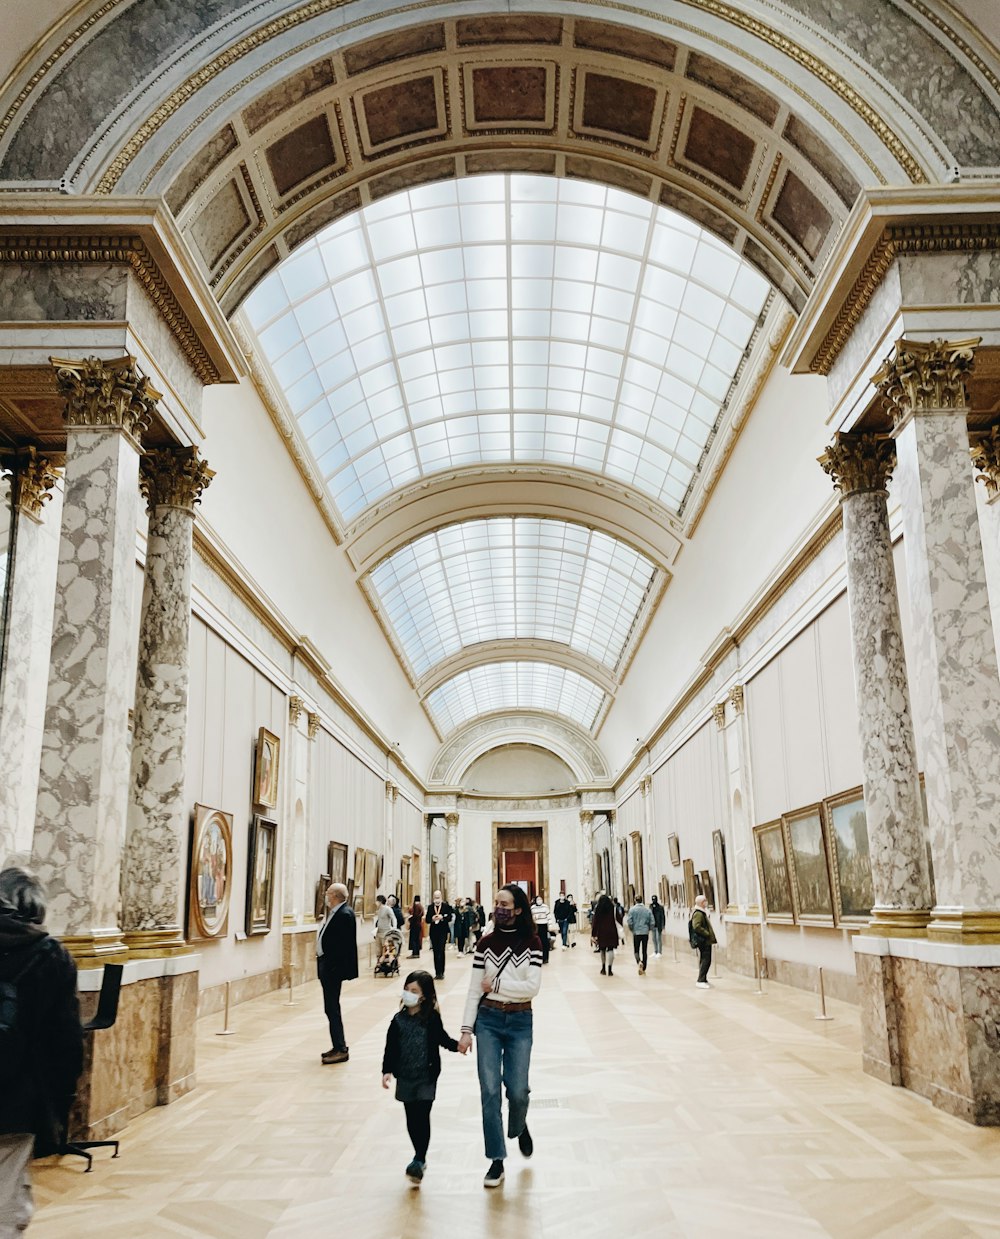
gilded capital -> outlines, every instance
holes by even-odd
[[[398,799],[399,788],[397,784],[391,780],[386,780],[385,783],[386,796],[389,801],[393,803]]]
[[[292,726],[296,726],[302,714],[305,704],[304,700],[299,695],[293,695],[288,698],[289,714],[289,719]]]
[[[56,370],[57,386],[67,401],[64,416],[67,426],[74,427],[115,428],[122,430],[138,443],[151,421],[155,405],[162,395],[151,387],[147,378],[138,374],[134,358],[127,356],[110,360],[96,358],[74,359],[49,358]]]
[[[308,731],[308,737],[311,741],[315,739],[320,729],[321,721],[320,717],[318,713],[309,712],[307,715]]]
[[[715,704],[713,707],[713,716],[718,729],[724,729],[726,721],[726,703],[724,701]]]
[[[27,446],[18,453],[9,467],[12,477],[13,502],[16,509],[36,521],[41,521],[44,504],[52,498],[52,489],[61,475],[61,470],[56,467],[48,457],[40,453],[32,446]]]
[[[897,342],[894,355],[886,359],[871,380],[897,425],[912,414],[947,410],[962,411],[968,407],[966,383],[975,365],[975,351],[982,337],[951,341],[942,339],[926,342],[901,339]]]
[[[459,820],[459,814],[453,812],[451,813],[446,813],[445,818],[446,826],[450,829],[457,828]]]
[[[734,713],[738,715],[743,713],[744,705],[744,686],[738,683],[731,688],[728,698],[729,702],[733,705]]]
[[[1000,494],[1000,424],[993,426],[989,431],[974,438],[971,448],[972,461],[977,471],[976,480],[983,482],[991,499]]]
[[[840,491],[842,499],[858,493],[885,493],[896,461],[895,445],[889,437],[872,433],[852,434],[837,433],[833,442],[818,460],[823,470],[831,476],[835,488]]]
[[[594,812],[591,810],[580,810],[580,817],[581,827],[588,828],[592,827],[594,816]]]
[[[193,514],[195,505],[200,503],[202,493],[215,475],[194,447],[164,447],[150,450],[141,455],[139,484],[149,512],[158,507],[176,507]]]

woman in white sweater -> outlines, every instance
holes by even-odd
[[[505,1081],[508,1103],[507,1135],[518,1140],[519,1149],[526,1158],[532,1156],[533,1144],[526,1122],[529,1099],[529,1073],[532,1038],[531,1000],[540,992],[542,952],[527,895],[519,886],[507,885],[496,894],[493,917],[494,930],[481,938],[475,952],[460,1042],[463,1051],[471,1045],[473,1032],[477,1039],[477,1055],[486,1157],[492,1161],[484,1179],[484,1187],[495,1188],[503,1182],[506,1151],[501,1109],[501,1084]]]

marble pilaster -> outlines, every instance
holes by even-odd
[[[31,849],[45,703],[46,682],[62,494],[56,487],[60,472],[49,458],[29,446],[8,462],[13,514],[3,675],[0,684],[0,865],[27,861]]]
[[[894,354],[873,378],[894,417],[897,456],[896,485],[901,507],[914,637],[912,664],[917,713],[924,742],[926,799],[937,900],[928,929],[930,939],[955,942],[1000,942],[1000,680],[970,456],[965,382],[973,367],[976,340],[917,342],[899,340]]]
[[[459,815],[455,813],[446,813],[445,818],[447,833],[446,874],[447,882],[447,898],[453,901],[458,898],[458,835]]]
[[[299,834],[304,831],[304,822],[300,822],[297,810],[298,772],[301,740],[300,722],[303,718],[305,704],[303,698],[294,693],[288,697],[289,721],[283,758],[291,775],[286,781],[287,802],[284,817],[282,860],[282,921],[285,926],[299,923],[305,881],[299,856]]]
[[[384,881],[386,888],[385,893],[394,893],[394,879],[390,876],[398,872],[399,866],[395,850],[395,807],[399,794],[399,786],[389,778],[385,780],[384,823],[384,858],[383,872],[385,876]]]
[[[988,588],[995,638],[1000,644],[1000,424],[996,424],[987,432],[976,436],[973,443],[972,457],[977,479],[976,495],[982,535]]]
[[[726,702],[732,707],[722,732],[723,753],[728,785],[729,831],[723,830],[727,852],[727,882],[733,882],[729,892],[729,910],[751,916],[759,914],[759,897],[757,891],[757,875],[752,832],[750,749],[744,686],[738,683],[730,689]]]
[[[130,793],[121,876],[122,924],[126,943],[134,954],[159,954],[183,948],[184,863],[188,818],[185,790],[191,603],[191,569],[194,509],[213,474],[193,448],[164,448],[145,453],[140,464],[140,485],[147,502],[149,525],[139,632],[131,759]]]
[[[581,909],[587,907],[596,894],[594,878],[593,827],[594,812],[590,810],[580,810],[581,876],[583,889],[577,901]]]
[[[914,733],[887,509],[887,485],[896,459],[891,440],[874,434],[838,435],[819,461],[841,494],[858,719],[874,898],[872,919],[866,931],[881,936],[922,936],[926,930],[931,899]]]
[[[48,891],[48,923],[84,965],[123,953],[118,917],[120,863],[128,793],[128,709],[133,686],[129,656],[139,499],[138,468],[139,441],[158,396],[137,373],[132,357],[113,360],[54,361],[61,392],[66,396],[67,455],[46,712],[40,767],[32,863]]]

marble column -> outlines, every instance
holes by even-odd
[[[158,395],[137,372],[132,357],[111,360],[54,360],[59,387],[66,399],[67,447],[55,609],[32,862],[48,893],[48,923],[84,967],[124,955],[118,921],[120,863],[128,795],[128,708],[134,684],[130,657],[136,534],[139,510],[138,463],[141,435],[148,425]]]
[[[301,897],[305,883],[299,860],[299,834],[305,832],[305,823],[299,821],[296,809],[299,788],[300,722],[304,714],[305,704],[302,697],[293,694],[288,697],[289,723],[286,739],[284,759],[292,775],[285,781],[288,791],[283,829],[284,843],[283,854],[282,907],[282,922],[285,926],[298,924],[302,912]]]
[[[579,908],[583,909],[588,907],[595,894],[593,839],[593,825],[594,813],[590,810],[582,809],[580,813],[581,875],[582,884],[583,888],[577,900]]]
[[[912,715],[887,509],[887,485],[896,460],[892,440],[876,434],[838,435],[819,461],[841,495],[854,671],[874,904],[867,932],[879,936],[925,936],[931,898]]]
[[[918,342],[899,340],[893,355],[872,379],[894,416],[897,459],[895,486],[901,506],[913,628],[912,665],[917,714],[923,741],[927,809],[936,898],[927,935],[932,941],[1000,944],[1000,675],[991,615],[967,424],[966,380],[973,369],[976,340]]]
[[[57,532],[59,506],[56,502],[54,519],[46,519],[46,504],[51,501],[60,472],[49,457],[28,446],[5,466],[10,478],[13,517],[2,686],[0,690],[0,865],[26,863],[31,851],[49,647],[51,639],[49,620],[53,603],[58,539],[53,534],[53,522]]]
[[[384,893],[391,894],[395,892],[395,880],[391,875],[398,873],[399,865],[395,851],[395,806],[398,799],[399,787],[395,782],[387,778],[385,782],[384,825],[384,854],[383,877]]]
[[[169,447],[148,451],[140,461],[140,486],[148,508],[148,535],[138,642],[137,672],[133,716],[130,789],[121,877],[122,921],[125,942],[133,956],[157,956],[187,950],[182,922],[185,891],[185,860],[189,813],[186,785],[192,547],[195,506],[214,475],[193,447]]]
[[[445,814],[445,819],[447,831],[447,856],[446,863],[447,897],[450,902],[458,898],[458,833],[459,815],[454,812]]]
[[[627,874],[623,871],[621,841],[618,836],[616,814],[611,810],[608,814],[608,824],[611,843],[611,856],[612,866],[615,877],[615,888],[611,893],[624,904],[627,892]]]

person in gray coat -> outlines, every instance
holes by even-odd
[[[644,975],[648,959],[648,946],[649,934],[654,925],[654,918],[650,911],[644,904],[641,895],[637,895],[635,903],[628,913],[627,922],[629,928],[633,935],[633,947],[639,975]]]

